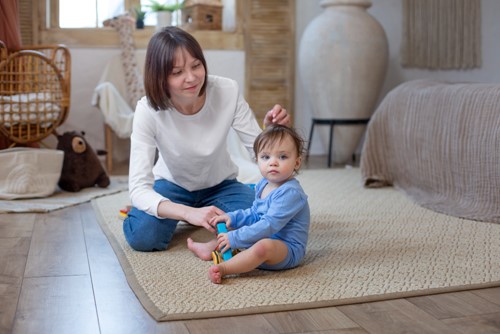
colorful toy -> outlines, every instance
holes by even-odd
[[[214,264],[218,264],[224,261],[227,261],[232,258],[233,254],[231,249],[227,249],[223,254],[220,250],[216,250],[212,251],[212,257]],[[220,222],[216,224],[217,232],[217,234],[222,233],[227,233],[226,223],[224,222]]]
[[[128,217],[128,214],[131,208],[131,207],[132,206],[128,205],[124,208],[119,210],[119,216],[121,220],[122,218],[122,220]]]

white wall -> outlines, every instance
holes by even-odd
[[[432,78],[444,80],[457,81],[500,82],[500,44],[497,39],[500,34],[500,22],[496,17],[500,10],[500,0],[482,0],[482,45],[483,64],[481,68],[472,70],[435,71],[411,69],[405,69],[401,67],[399,53],[401,42],[402,0],[372,0],[373,4],[368,10],[381,24],[385,29],[389,42],[390,55],[389,68],[382,92],[381,98],[390,90],[402,82],[419,78]],[[61,127],[62,131],[70,130],[85,131],[87,139],[95,149],[104,149],[103,120],[99,111],[91,105],[92,92],[98,81],[105,65],[108,60],[119,53],[119,49],[88,49],[72,48],[71,52],[72,56],[72,97],[70,114],[66,123]],[[237,80],[244,90],[245,53],[238,51],[205,50],[210,73],[227,76]],[[296,0],[296,46],[299,47],[302,34],[308,23],[321,13],[320,0]],[[298,72],[296,70],[295,93],[295,107],[293,111],[295,116],[295,126],[305,134],[309,133],[310,122],[312,115],[305,96]],[[314,137],[311,154],[325,154],[326,152],[319,139]]]
[[[469,81],[493,83],[500,83],[500,43],[497,42],[500,35],[500,22],[497,17],[500,12],[500,0],[481,0],[482,28],[482,67],[478,69],[466,70],[435,71],[401,68],[399,52],[401,45],[402,23],[402,0],[372,0],[372,5],[367,11],[378,20],[385,30],[389,43],[389,66],[381,97],[385,96],[391,89],[403,82],[415,79],[428,78],[451,81]],[[321,13],[320,0],[296,0],[297,25],[296,30],[296,44],[298,49],[302,35],[308,23]],[[301,81],[298,73],[296,70],[296,90],[295,105],[296,127],[302,128],[308,135],[312,114],[306,98],[302,92]],[[326,151],[318,137],[314,136],[311,154],[325,154]]]

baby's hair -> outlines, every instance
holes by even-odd
[[[271,145],[283,141],[287,135],[291,137],[295,145],[297,156],[300,157],[304,155],[305,151],[305,141],[294,128],[281,125],[274,124],[269,126],[261,133],[257,137],[254,142],[253,149],[256,157],[258,157],[258,153],[262,150]]]

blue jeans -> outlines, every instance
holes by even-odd
[[[226,180],[215,186],[210,188],[190,192],[166,180],[156,180],[153,189],[160,194],[174,202],[192,207],[199,208],[213,205],[226,212],[249,208],[252,204],[256,194],[252,188],[233,179],[234,180]],[[159,219],[133,207],[128,214],[128,217],[124,220],[123,229],[126,240],[133,249],[139,251],[150,251],[165,250],[172,238],[179,220],[169,219]]]

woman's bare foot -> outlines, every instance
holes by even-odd
[[[208,261],[212,259],[212,255],[211,254],[217,245],[217,244],[216,240],[205,243],[195,242],[190,238],[188,238],[187,241],[187,245],[188,249],[192,251],[196,256],[203,260]]]
[[[217,284],[221,284],[222,280],[222,274],[221,274],[219,266],[215,265],[214,265],[210,267],[208,273],[209,278],[212,282],[213,283]]]

